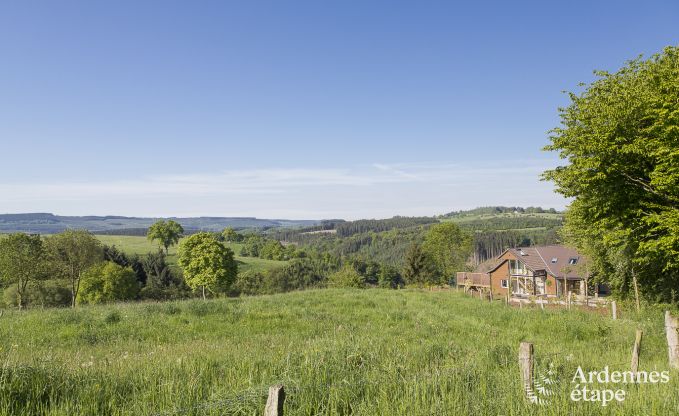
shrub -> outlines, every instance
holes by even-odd
[[[71,302],[71,290],[62,282],[54,280],[48,280],[30,284],[24,302],[24,306],[31,307],[57,307],[70,306]],[[18,296],[16,286],[13,285],[6,288],[3,292],[0,301],[0,306],[9,307],[14,307],[18,306]]]
[[[349,265],[345,265],[343,268],[329,276],[328,281],[329,286],[338,288],[342,287],[346,288],[350,287],[357,288],[361,288],[365,287],[365,278],[358,273],[353,267]]]
[[[265,277],[262,273],[253,271],[247,271],[239,274],[234,285],[234,290],[235,294],[252,295],[262,294],[264,290]]]
[[[96,265],[87,270],[82,277],[80,291],[77,300],[78,303],[90,303],[92,304],[134,299],[139,294],[139,288],[134,270],[129,267],[123,267],[111,262],[105,262]]]
[[[379,287],[396,289],[404,286],[404,282],[402,277],[396,268],[387,265],[383,265],[380,270],[378,278]]]

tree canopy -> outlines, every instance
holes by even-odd
[[[157,240],[164,247],[167,255],[170,246],[177,244],[184,232],[183,227],[178,223],[172,220],[160,220],[150,226],[147,233],[147,238],[152,241]]]
[[[213,233],[201,232],[187,238],[181,242],[178,252],[178,263],[184,273],[184,278],[188,286],[195,290],[199,288],[203,289],[203,296],[205,299],[205,289],[213,293],[221,290],[226,291],[235,280],[237,275],[237,264],[235,260],[233,251],[223,245]]]
[[[71,290],[71,306],[75,306],[76,299],[79,292],[81,279],[84,272],[95,264],[103,261],[103,250],[100,242],[91,234],[85,230],[67,230],[63,232],[50,237],[46,241],[51,263],[57,274],[70,282]]]
[[[668,47],[662,53],[645,60],[639,58],[631,61],[615,73],[596,71],[598,79],[586,86],[581,94],[569,93],[571,104],[560,110],[561,126],[552,131],[550,144],[545,149],[557,152],[568,164],[546,172],[543,178],[555,182],[557,191],[573,200],[567,212],[564,233],[567,241],[592,258],[592,271],[601,279],[605,279],[622,295],[629,293],[637,281],[641,292],[649,299],[669,301],[676,300],[679,287],[679,47]]]
[[[436,271],[432,260],[428,253],[424,250],[423,250],[421,245],[415,243],[410,246],[405,258],[405,263],[402,274],[404,279],[407,284],[413,284],[421,287],[424,286],[428,286],[440,283],[440,276]]]
[[[108,261],[93,266],[82,275],[81,289],[77,299],[77,303],[86,303],[95,304],[134,299],[139,294],[139,287],[134,270],[130,267],[124,267],[112,262]]]
[[[42,279],[46,274],[47,270],[45,258],[45,251],[43,243],[39,235],[29,235],[22,233],[11,234],[6,238],[0,240],[0,279],[15,285],[17,297],[17,305],[20,309],[24,307],[27,296],[26,290],[29,283],[34,280]]]
[[[457,271],[464,271],[466,262],[472,251],[472,239],[470,234],[464,231],[457,225],[451,222],[447,222],[433,225],[424,238],[422,249],[427,252],[437,268],[439,273],[446,282],[453,279]]]

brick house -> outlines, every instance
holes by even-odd
[[[586,281],[585,270],[586,259],[575,250],[564,246],[553,245],[537,247],[515,248],[507,249],[497,258],[497,262],[489,271],[480,273],[471,273],[461,272],[457,273],[457,285],[468,289],[486,292],[491,291],[493,296],[501,297],[506,296],[509,288],[513,297],[541,296],[548,297],[562,297],[569,292],[577,295],[584,294]],[[596,285],[596,293],[602,295],[607,294],[604,286]]]

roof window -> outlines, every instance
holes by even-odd
[[[569,265],[573,265],[577,264],[578,260],[578,258],[570,258],[568,263]]]
[[[557,257],[553,257],[551,260],[551,263],[557,263],[558,259]]]

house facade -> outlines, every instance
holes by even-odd
[[[584,295],[586,282],[588,278],[586,274],[586,259],[575,250],[564,246],[553,245],[544,246],[508,249],[499,256],[495,264],[489,271],[481,273],[457,273],[457,285],[473,290],[491,292],[493,296],[502,297],[507,295],[509,290],[512,297],[526,297],[530,296],[551,297],[562,297],[570,293],[577,295]],[[596,286],[596,294],[605,294],[602,287]]]

